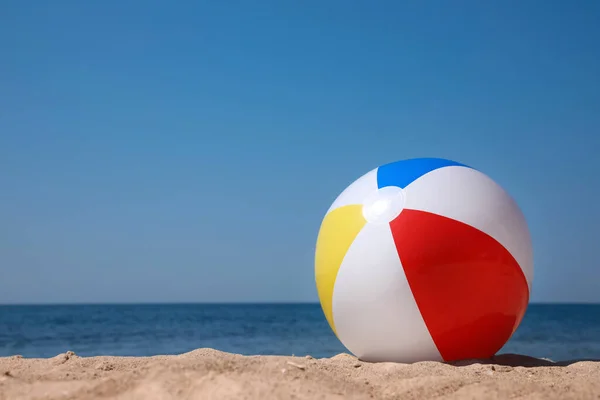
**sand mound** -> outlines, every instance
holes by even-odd
[[[600,399],[600,362],[586,361],[558,363],[519,355],[502,355],[490,360],[463,361],[452,365],[434,362],[407,364],[384,363],[372,364],[362,362],[347,354],[341,354],[330,359],[315,359],[311,357],[247,356],[225,353],[210,349],[201,349],[176,356],[136,357],[79,357],[70,351],[49,359],[28,359],[17,356],[0,359],[0,400],[41,399],[125,399],[129,400],[182,399],[358,399],[494,399],[515,398],[538,399]]]

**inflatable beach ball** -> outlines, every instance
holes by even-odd
[[[344,190],[331,205],[322,222],[317,240],[315,262],[316,285],[324,314],[337,337],[348,350],[364,361],[391,361],[395,362],[440,361],[491,357],[506,343],[521,322],[528,304],[533,272],[532,244],[525,218],[516,203],[504,189],[480,171],[450,160],[426,158],[405,160],[384,165],[365,174]]]

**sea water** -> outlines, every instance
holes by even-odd
[[[255,354],[274,355],[311,355],[315,357],[328,357],[347,351],[331,331],[318,304],[148,304],[144,305],[86,305],[0,306],[0,356],[21,355],[25,357],[51,357],[70,350],[81,356],[107,355],[144,356],[163,354],[178,354],[205,347],[249,355]],[[600,305],[531,304],[519,328],[500,353],[517,353],[557,360],[584,359],[600,359]]]

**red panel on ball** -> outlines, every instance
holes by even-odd
[[[405,209],[390,225],[398,253],[414,297],[434,341],[443,358],[447,361],[474,358],[490,358],[506,343],[520,322],[526,310],[529,298],[529,292],[525,276],[515,259],[499,242],[476,228],[455,220],[427,212]]]

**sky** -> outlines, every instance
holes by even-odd
[[[599,302],[600,170],[600,2],[590,1],[361,1],[149,1],[133,0],[29,2],[2,0],[0,10],[0,303],[145,302],[318,302],[314,280],[314,247],[322,217],[338,194],[357,177],[382,164],[406,158],[441,157],[465,163],[489,175],[512,195],[527,218],[534,248],[535,272],[531,300],[535,302]]]

